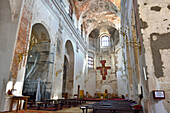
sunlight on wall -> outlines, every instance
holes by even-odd
[[[13,81],[9,81],[7,84],[6,88],[6,92],[8,92],[9,89],[12,89],[13,83]]]
[[[58,96],[56,96],[51,99],[58,99]]]
[[[87,64],[87,60],[85,58],[84,60],[83,69],[83,73],[85,73],[85,69]]]
[[[23,86],[21,82],[16,82],[14,86],[14,89],[17,89],[15,90],[14,91],[13,94],[18,96],[22,95],[22,86]]]

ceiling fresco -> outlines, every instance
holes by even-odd
[[[74,0],[71,2],[73,2],[75,10],[76,15],[78,20],[81,19],[81,23],[83,23],[86,30],[86,34],[88,34],[94,29],[97,27],[103,26],[110,26],[115,27],[116,24],[120,23],[120,17],[119,19],[120,13],[120,4],[121,0]]]

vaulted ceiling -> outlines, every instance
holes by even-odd
[[[120,4],[121,0],[73,0],[73,1],[71,0],[74,5],[73,6],[75,9],[75,13],[77,17],[77,19],[81,21],[82,25],[83,23],[86,30],[87,35],[88,34],[94,29],[97,27],[103,26],[110,26],[115,27],[115,25],[120,23],[120,17],[119,19],[120,13]]]

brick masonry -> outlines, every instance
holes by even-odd
[[[21,22],[20,23],[18,35],[16,44],[15,49],[14,55],[13,58],[12,66],[11,70],[12,74],[12,79],[16,80],[18,71],[23,60],[25,63],[25,58],[22,56],[26,55],[27,49],[29,42],[29,36],[31,28],[32,12],[33,0],[25,0],[24,3],[23,10],[21,18]]]

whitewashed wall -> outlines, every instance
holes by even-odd
[[[0,93],[0,112],[4,111],[5,104],[5,96],[7,85],[8,82],[11,74],[10,73],[10,68],[12,60],[14,47],[15,46],[16,36],[18,29],[18,25],[20,17],[20,13],[22,4],[22,2],[23,1],[19,0],[15,3],[11,2],[13,1],[5,0],[1,0],[0,7],[0,16],[1,14],[0,21],[0,57]]]

